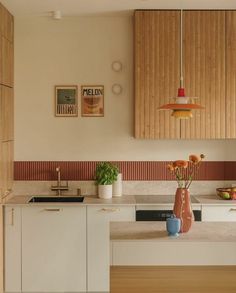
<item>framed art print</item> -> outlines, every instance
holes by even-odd
[[[60,117],[74,117],[78,116],[78,90],[77,86],[73,85],[71,86],[55,86],[55,116]]]
[[[81,113],[83,117],[103,117],[104,115],[104,86],[102,85],[95,85],[87,86],[89,85],[85,85],[81,87]]]

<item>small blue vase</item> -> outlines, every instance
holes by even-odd
[[[180,234],[178,234],[180,230],[181,224],[181,222],[179,218],[175,218],[177,217],[174,215],[171,216],[171,217],[166,220],[166,226],[168,233],[169,236],[173,236],[176,237]]]

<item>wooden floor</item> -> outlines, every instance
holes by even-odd
[[[128,266],[122,267],[116,266],[111,268],[111,293],[214,293],[236,293],[236,266],[195,266],[193,267],[189,266],[175,267],[177,266],[147,267],[126,267]]]

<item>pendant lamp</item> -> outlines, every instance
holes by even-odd
[[[173,103],[166,104],[159,107],[160,110],[172,110],[172,112],[171,116],[181,119],[187,119],[192,118],[192,110],[199,109],[203,109],[205,108],[200,105],[197,104],[193,101],[197,98],[195,97],[191,97],[193,98],[187,97],[185,95],[185,90],[183,84],[183,12],[181,9],[180,20],[180,27],[181,25],[180,32],[180,88],[178,88],[178,94]]]

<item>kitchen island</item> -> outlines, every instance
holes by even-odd
[[[188,233],[180,234],[179,237],[169,237],[165,229],[165,222],[112,222],[110,226],[111,258],[111,265],[110,270],[111,282],[110,286],[112,293],[118,293],[122,292],[137,293],[145,292],[152,293],[175,293],[179,292],[184,293],[229,293],[236,292],[236,283],[235,279],[236,269],[236,222],[195,222],[192,228]]]
[[[224,223],[222,222],[194,222],[191,230],[187,233],[180,234],[179,237],[170,237],[167,235],[165,222],[112,222],[110,226],[111,254],[111,264],[114,265],[236,265],[236,222],[230,222]]]

